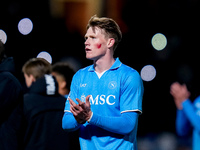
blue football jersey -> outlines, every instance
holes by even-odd
[[[176,126],[177,133],[180,135],[185,135],[189,134],[191,129],[193,129],[193,150],[199,150],[200,148],[200,125],[200,96],[199,96],[194,100],[193,104],[189,99],[182,103],[183,109],[177,111]]]
[[[144,89],[142,81],[137,71],[121,63],[118,57],[110,69],[104,72],[102,76],[98,76],[94,69],[94,66],[92,65],[80,70],[74,75],[71,86],[71,90],[69,96],[73,101],[77,103],[75,99],[78,98],[82,101],[85,101],[86,96],[91,95],[90,98],[91,109],[93,113],[103,116],[120,116],[122,113],[135,111],[141,113],[142,111],[142,98]],[[81,149],[88,150],[102,149],[106,150],[111,149],[128,149],[136,149],[136,145],[137,125],[131,133],[127,135],[122,135],[110,132],[99,127],[90,124],[87,122],[80,127],[80,143]],[[70,112],[70,105],[67,99],[65,107],[65,111]]]

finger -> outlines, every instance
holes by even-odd
[[[177,88],[173,86],[173,87],[170,88],[170,93],[172,94],[177,92]]]
[[[70,105],[76,106],[75,105],[77,104],[70,98],[68,98],[68,99],[70,103]]]
[[[81,111],[83,109],[78,105],[71,99],[70,100],[70,105],[74,107],[75,110],[77,110]]]
[[[91,95],[88,95],[86,98],[86,104],[89,105],[90,105],[89,99]]]
[[[71,106],[70,109],[70,110],[76,117],[80,112],[80,110],[75,107]],[[82,109],[81,106],[80,109]]]
[[[74,111],[76,111],[76,113],[77,113],[83,110],[81,106],[74,103],[71,104],[70,102],[70,104]]]
[[[175,99],[176,95],[176,92],[172,91],[170,91],[170,93]]]
[[[174,90],[174,88],[175,90],[177,85],[175,83],[170,86],[170,91]]]
[[[173,90],[170,90],[170,94],[173,95],[174,94]]]
[[[76,107],[77,103],[76,105],[73,101],[69,101],[70,105],[74,107]]]
[[[171,84],[171,87],[176,86],[180,83],[177,82],[175,82]]]
[[[76,101],[79,103],[83,102],[79,99],[77,98],[76,98]]]
[[[179,94],[179,90],[175,89],[170,89],[170,93],[173,97],[175,100]]]
[[[176,84],[171,87],[171,91],[178,92],[182,89],[181,85],[177,84]]]
[[[77,114],[72,106],[71,108],[70,106],[70,110],[73,115],[77,115]]]
[[[186,91],[187,89],[187,88],[186,84],[183,84],[182,86]]]
[[[83,109],[81,109],[82,111],[85,107],[85,103],[80,100],[81,99],[76,98],[76,100],[79,104],[78,105]]]
[[[174,84],[170,87],[173,89],[177,89],[181,87],[178,83],[176,84]]]
[[[177,88],[179,87],[179,89],[182,85],[178,82],[176,82],[172,85]]]

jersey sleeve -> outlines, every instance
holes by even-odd
[[[199,113],[196,113],[196,109],[189,99],[187,100],[182,103],[183,107],[183,111],[184,111],[186,116],[187,116],[188,119],[191,123],[194,128],[200,132],[200,125],[199,127],[200,123],[200,117]],[[199,96],[198,99],[200,98]]]
[[[73,77],[72,82],[70,88],[70,92],[66,101],[65,105],[64,112],[70,112],[70,107],[69,100],[67,99],[71,98],[75,103],[77,103],[76,100],[78,91],[79,83],[80,83],[79,80],[79,72],[77,72]]]
[[[120,103],[120,109],[121,113],[133,111],[137,112],[142,113],[142,100],[144,91],[143,84],[142,80],[138,72],[134,70],[131,70],[124,79],[121,84],[121,88]]]
[[[192,128],[190,123],[185,114],[183,110],[177,110],[176,117],[176,131],[179,136],[184,136],[189,134]]]
[[[78,123],[74,117],[72,113],[69,112],[65,112],[62,119],[62,128],[67,131],[74,131],[78,129],[81,125],[82,124],[78,124]]]
[[[92,124],[93,124],[108,131],[119,134],[123,134],[124,135],[128,134],[137,126],[138,114],[134,112],[130,112],[126,113],[122,113],[121,116],[116,117],[112,116],[100,116],[97,114],[93,114],[93,115],[89,123]]]

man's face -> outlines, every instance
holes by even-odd
[[[108,49],[107,45],[108,41],[108,37],[105,36],[105,31],[101,30],[101,29],[96,27],[94,28],[90,27],[87,31],[85,35],[85,46],[86,58],[89,59],[96,61],[97,60],[106,54],[106,53]]]
[[[67,84],[63,77],[59,74],[56,72],[54,72],[50,73],[55,77],[58,84],[58,90],[59,94],[64,95],[68,94],[66,93],[64,93],[62,92],[64,88],[65,89],[66,88],[66,84]]]

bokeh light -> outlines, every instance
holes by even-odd
[[[147,81],[152,81],[156,76],[156,70],[154,66],[150,65],[147,65],[142,68],[140,73],[142,80]]]
[[[29,34],[32,30],[33,29],[33,25],[32,21],[28,18],[24,18],[20,20],[18,24],[18,29],[21,34],[25,35]]]
[[[7,36],[5,32],[1,29],[0,30],[0,40],[5,44],[7,40]]]
[[[160,33],[155,34],[152,38],[151,43],[154,49],[158,50],[158,51],[162,50],[166,47],[167,43],[167,39],[164,34]]]
[[[52,61],[52,57],[48,52],[44,51],[40,52],[37,56],[37,58],[43,58],[49,62],[51,65]]]

